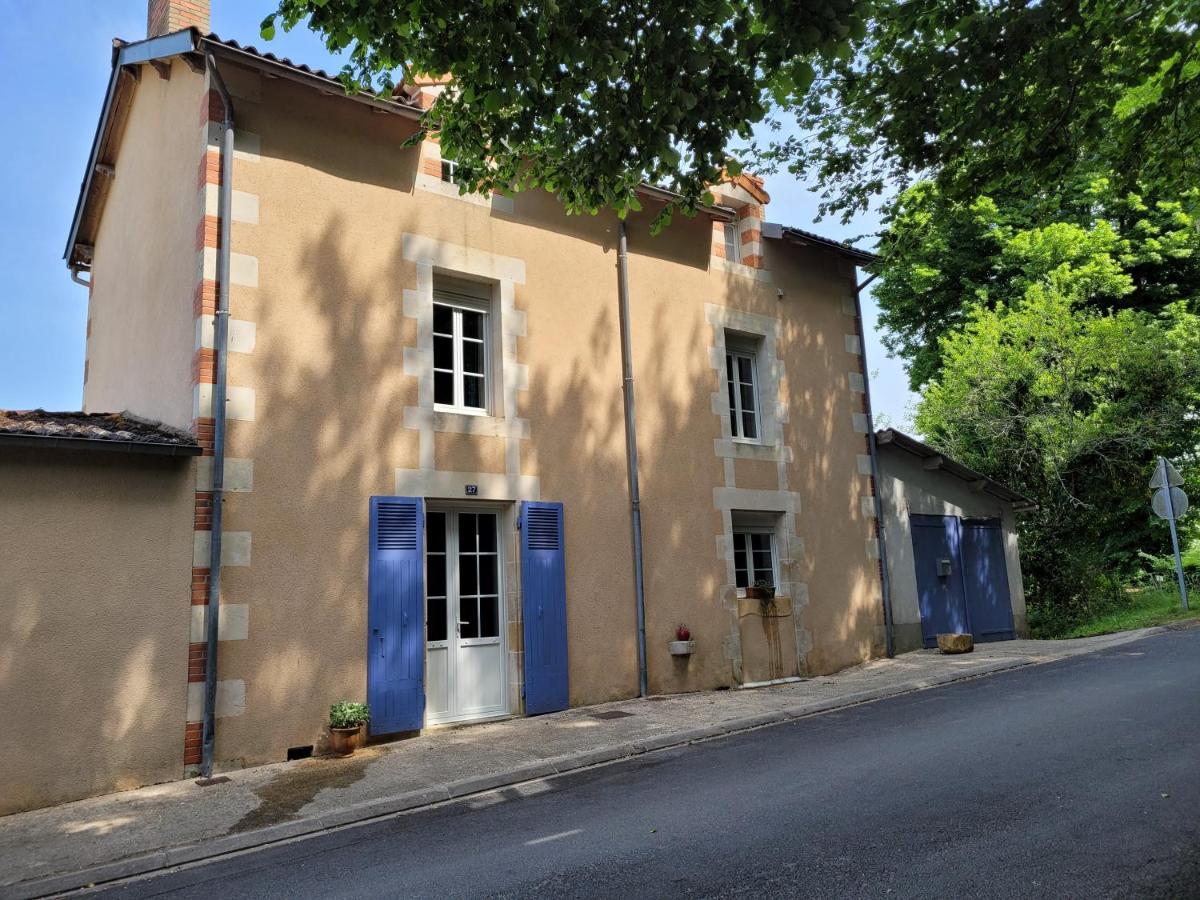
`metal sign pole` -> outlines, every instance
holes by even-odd
[[[1175,520],[1176,518],[1174,500],[1172,488],[1167,477],[1167,462],[1165,457],[1159,457],[1159,470],[1165,489],[1168,515],[1167,519],[1169,526],[1174,556],[1177,579],[1183,610],[1189,609],[1189,605]]]

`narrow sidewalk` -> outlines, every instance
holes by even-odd
[[[538,780],[575,769],[975,677],[1123,645],[1166,630],[1162,627],[1071,641],[1017,641],[985,645],[961,657],[920,650],[891,660],[876,660],[839,673],[766,688],[719,691],[620,701],[556,714],[431,732],[418,738],[369,748],[348,759],[314,759],[263,766],[229,773],[229,782],[201,789],[189,779],[0,818],[0,897],[33,897],[143,873],[514,784],[518,793],[542,790]]]

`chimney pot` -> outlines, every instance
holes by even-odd
[[[148,0],[147,37],[155,37],[195,27],[204,35],[210,32],[211,0]]]

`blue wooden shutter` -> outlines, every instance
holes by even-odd
[[[525,710],[529,715],[566,709],[568,705],[566,594],[563,507],[562,503],[524,502],[521,517],[521,575],[524,642]]]
[[[372,497],[370,501],[370,536],[368,598],[368,637],[367,696],[371,712],[370,733],[375,734],[417,730],[423,726],[424,704],[424,633],[423,506],[421,498],[401,497]]]

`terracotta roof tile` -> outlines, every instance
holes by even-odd
[[[182,452],[199,453],[200,447],[190,433],[127,413],[48,412],[42,409],[19,411],[0,409],[0,437],[63,439],[107,443],[179,448]]]

